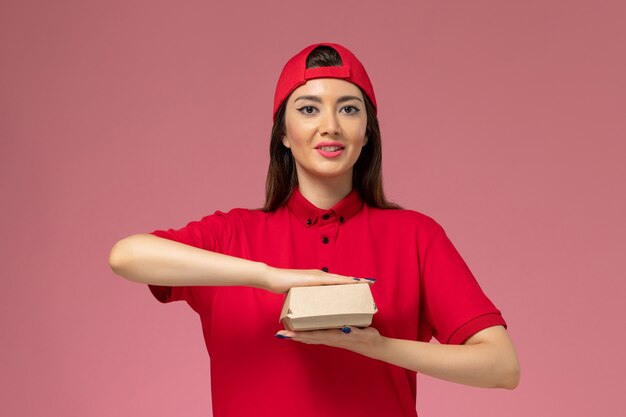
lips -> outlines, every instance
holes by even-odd
[[[319,144],[314,148],[316,149],[325,151],[330,152],[336,152],[336,151],[344,149],[345,147],[344,145],[338,142],[324,142]]]
[[[325,158],[335,158],[339,157],[342,153],[346,146],[338,142],[323,142],[318,144],[315,148],[318,153]]]
[[[333,152],[337,151],[344,148],[337,146],[322,146],[317,148],[316,148],[324,151]]]

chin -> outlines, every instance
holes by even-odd
[[[311,178],[328,179],[342,178],[350,174],[344,170],[328,169],[302,169],[302,173]]]

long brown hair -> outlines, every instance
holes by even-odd
[[[361,90],[364,99],[367,116],[366,136],[368,140],[353,168],[353,187],[365,203],[370,206],[385,209],[400,209],[397,204],[387,201],[384,195],[382,180],[382,151],[380,130],[376,114],[376,110],[366,94]],[[290,150],[283,145],[282,138],[285,133],[285,112],[287,99],[277,109],[271,134],[270,149],[270,160],[266,182],[266,201],[262,210],[268,212],[274,211],[286,203],[298,182],[295,162]],[[312,51],[307,58],[306,68],[312,68],[326,66],[342,66],[342,61],[336,50],[328,46],[319,46]]]

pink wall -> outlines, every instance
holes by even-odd
[[[491,298],[503,310],[522,363],[522,379],[517,391],[483,390],[419,377],[418,410],[422,416],[614,416],[623,412],[622,401],[626,285],[622,271],[626,230],[625,165],[626,9],[622,1],[446,1],[365,2],[361,0],[303,2],[93,1],[4,1],[0,6],[0,219],[2,264],[0,414],[8,416],[176,416],[210,416],[209,364],[196,315],[183,303],[159,305],[145,287],[114,276],[107,266],[108,250],[117,239],[133,233],[178,226],[218,209],[262,205],[274,83],[286,58],[314,41],[338,41],[353,49],[369,69],[379,101],[385,153],[385,182],[390,197],[441,222]]]

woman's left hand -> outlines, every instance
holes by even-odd
[[[346,326],[341,329],[317,330],[296,332],[287,330],[281,330],[275,336],[297,342],[308,344],[320,344],[347,349],[353,351],[360,353],[364,353],[372,348],[381,341],[382,337],[378,331],[374,327],[361,328],[350,326]]]

